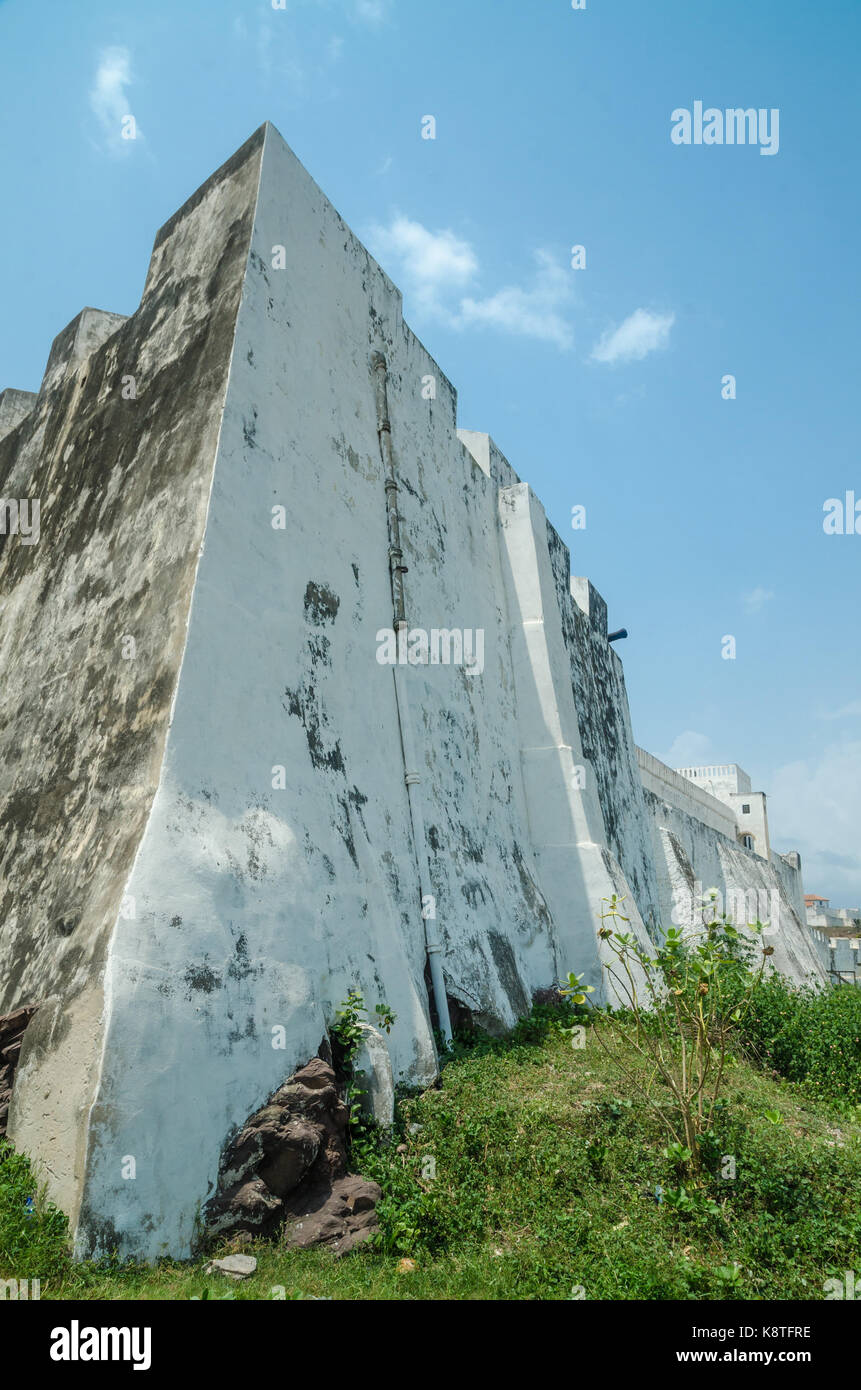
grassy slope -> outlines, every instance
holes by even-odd
[[[655,1200],[655,1187],[677,1188],[681,1179],[661,1153],[667,1139],[630,1084],[622,1081],[591,1036],[584,1050],[576,1051],[553,1026],[530,1042],[491,1043],[458,1055],[443,1071],[441,1086],[401,1103],[400,1132],[387,1150],[366,1149],[353,1165],[384,1184],[383,1221],[386,1243],[382,1250],[362,1250],[340,1260],[325,1251],[285,1252],[264,1243],[253,1247],[259,1270],[247,1283],[229,1286],[222,1276],[204,1278],[202,1259],[192,1264],[164,1263],[155,1269],[73,1266],[65,1254],[62,1218],[46,1207],[27,1217],[24,1201],[34,1188],[24,1159],[13,1155],[0,1165],[0,1275],[42,1278],[42,1298],[179,1299],[232,1292],[237,1299],[272,1298],[272,1286],[283,1286],[288,1298],[399,1299],[570,1299],[581,1285],[587,1299],[821,1299],[824,1280],[857,1267],[861,1230],[861,1124],[738,1060],[729,1071],[714,1153],[716,1172],[722,1153],[736,1156],[736,1181],[708,1180],[721,1215],[684,1215]],[[765,1115],[768,1110],[782,1114],[777,1125]],[[400,1267],[408,1255],[416,1268]]]

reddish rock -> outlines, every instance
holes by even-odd
[[[346,1254],[357,1245],[371,1239],[380,1226],[375,1208],[382,1195],[380,1187],[375,1183],[354,1175],[349,1175],[311,1193],[298,1192],[285,1205],[287,1220],[280,1240],[286,1248],[305,1248],[323,1243],[339,1254]]]
[[[207,1223],[213,1235],[240,1230],[249,1233],[264,1234],[276,1224],[282,1212],[282,1202],[270,1192],[263,1181],[259,1178],[236,1186],[223,1193],[220,1193],[207,1204]]]
[[[343,1254],[377,1230],[376,1204],[381,1194],[379,1186],[347,1172],[346,1139],[349,1112],[338,1094],[335,1073],[328,1063],[318,1056],[295,1073],[270,1098],[262,1108],[250,1116],[222,1156],[218,1190],[206,1207],[206,1220],[211,1232],[223,1235],[273,1234],[287,1219],[290,1225],[284,1243],[301,1247],[323,1243]]]
[[[23,1033],[39,1005],[30,1005],[19,1009],[7,1015],[0,1017],[0,1044],[9,1041],[13,1034]]]
[[[18,1062],[25,1030],[38,1008],[38,1003],[20,1008],[0,1018],[0,1137],[5,1136],[15,1071]]]

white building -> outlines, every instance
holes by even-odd
[[[701,789],[720,800],[732,810],[736,823],[738,840],[744,847],[752,850],[765,859],[771,859],[771,854],[765,793],[752,791],[751,777],[737,764],[724,764],[676,769],[679,774],[693,782]]]
[[[825,932],[836,931],[843,935],[853,932],[860,934],[857,929],[861,923],[861,907],[830,909],[830,899],[807,893],[804,898],[808,926]]]

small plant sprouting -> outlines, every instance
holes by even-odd
[[[330,1030],[330,1037],[336,1070],[341,1072],[345,1079],[345,1100],[349,1113],[349,1132],[352,1140],[353,1133],[363,1125],[362,1100],[366,1088],[359,1084],[359,1077],[355,1069],[355,1059],[363,1039],[363,1026],[367,1021],[367,1011],[362,992],[352,987],[336,1012],[335,1021]],[[373,1025],[389,1034],[397,1017],[385,1003],[375,1005]]]

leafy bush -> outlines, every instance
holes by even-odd
[[[623,900],[613,894],[602,913],[598,937],[607,944],[612,959],[602,965],[624,1010],[595,1009],[594,1036],[618,1070],[635,1087],[666,1130],[675,1153],[686,1153],[684,1164],[696,1178],[702,1166],[701,1146],[709,1131],[724,1079],[732,1026],[740,1026],[752,1005],[752,997],[773,947],[762,947],[757,970],[752,969],[753,945],[724,915],[717,917],[715,889],[702,900],[700,929],[683,931],[671,926],[659,944],[645,946],[631,933],[619,929],[630,920],[622,914]],[[583,976],[571,973],[559,991],[575,1005],[584,1005],[594,988],[582,984]],[[638,1079],[636,1062],[648,1063],[647,1080]],[[763,924],[756,922],[749,930],[761,933]]]
[[[748,1054],[786,1079],[801,1084],[807,1093],[843,1108],[861,1105],[861,988],[844,983],[822,991],[807,987],[795,987],[781,976],[772,975],[761,980],[755,990],[751,1008],[739,1025],[739,1036]]]

